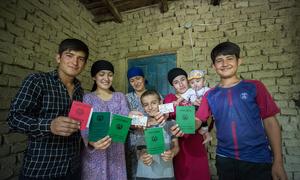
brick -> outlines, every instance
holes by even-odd
[[[8,155],[10,151],[10,147],[8,145],[2,144],[0,147],[0,158]]]
[[[33,42],[23,38],[24,37],[19,38],[18,36],[15,41],[16,45],[24,48],[27,49],[33,50],[34,47],[34,43]]]
[[[6,41],[4,42],[7,43],[12,43],[14,40],[15,36],[8,32],[9,31],[4,31],[0,29],[0,40]]]
[[[9,133],[11,134],[4,135],[4,141],[8,144],[13,144],[26,141],[27,140],[27,136],[23,134],[17,133]]]
[[[12,55],[10,55],[6,53],[0,51],[0,62],[2,62],[8,64],[12,64],[13,63],[13,59]]]
[[[249,6],[249,2],[247,1],[242,1],[240,2],[236,2],[235,5],[236,8],[241,8],[248,7]]]
[[[17,143],[13,145],[12,144],[11,151],[13,153],[17,153],[22,152],[26,149],[27,145],[27,142],[22,142],[24,143]]]
[[[280,70],[264,70],[266,71],[256,72],[257,73],[253,74],[253,78],[257,79],[271,77],[279,77],[283,75],[283,72]]]
[[[26,77],[28,74],[33,72],[34,71],[30,70],[18,67],[19,66],[8,65],[4,65],[3,68],[3,73],[5,74],[12,75],[16,75],[18,77]]]
[[[292,84],[292,80],[291,77],[280,77],[282,78],[277,78],[277,79],[276,82],[277,80],[277,85],[288,85]]]
[[[254,49],[250,50],[247,50],[246,52],[247,56],[258,56],[262,54],[261,51],[261,49]]]
[[[9,156],[8,156],[1,158],[0,159],[0,163],[1,167],[7,167],[11,168],[15,165],[16,161],[16,157],[13,155]],[[3,166],[4,165],[6,166]]]
[[[284,108],[281,109],[281,114],[286,115],[297,115],[298,114],[296,109]]]
[[[13,176],[13,172],[11,168],[10,170],[10,168],[5,166],[5,164],[1,165],[3,164],[0,165],[4,167],[0,169],[1,179],[7,179]]]
[[[262,70],[262,64],[252,64],[248,66],[249,71],[253,71]]]
[[[22,19],[16,19],[15,23],[17,23],[15,24],[22,28],[24,28],[24,29],[29,31],[33,31],[33,27],[34,25],[30,22],[26,20]]]
[[[294,164],[296,163],[292,163],[290,164],[286,164],[285,167],[286,172],[290,172],[294,171],[295,172],[299,171],[300,167],[300,163]]]
[[[13,22],[14,21],[16,16],[14,12],[10,12],[9,10],[5,8],[1,8],[0,18],[1,17],[2,17],[10,22]]]
[[[10,76],[8,82],[8,86],[11,87],[20,87],[21,84],[24,78],[25,77],[20,77]]]
[[[5,22],[3,18],[0,18],[0,28],[3,29],[5,28]]]
[[[266,63],[268,64],[263,64],[263,70],[268,70],[277,69],[278,66],[277,63]]]
[[[7,115],[3,116],[1,116],[2,121],[1,119],[2,122],[0,122],[0,129],[1,131],[0,132],[4,134],[5,134],[9,132],[9,128],[7,122],[6,123],[7,119]]]

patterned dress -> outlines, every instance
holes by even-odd
[[[128,179],[136,179],[136,173],[138,161],[136,154],[136,147],[137,141],[143,137],[143,133],[142,132],[131,129],[129,134],[129,138],[127,139],[126,154],[127,171],[128,175]],[[127,97],[128,104],[130,111],[137,111],[142,112],[145,116],[147,115],[142,106],[140,99],[136,93],[135,92],[131,92],[127,94],[126,95],[126,99]]]
[[[86,144],[88,144],[88,128],[87,130],[80,131],[86,146],[82,154],[82,180],[127,180],[125,159],[124,144],[118,143],[113,143],[105,150],[96,150]],[[110,100],[106,101],[101,100],[94,92],[86,94],[83,98],[83,102],[93,105],[94,112],[110,112],[114,114],[128,115],[129,111],[125,95],[119,92],[114,92],[112,97]]]

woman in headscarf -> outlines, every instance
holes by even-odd
[[[127,75],[128,80],[133,89],[133,91],[126,94],[127,99],[130,111],[130,115],[140,115],[147,116],[147,113],[145,112],[140,100],[141,95],[147,90],[146,87],[147,80],[145,78],[144,73],[142,69],[138,67],[133,67],[128,70]],[[135,179],[136,175],[136,171],[137,165],[138,160],[136,154],[137,146],[140,141],[143,141],[143,132],[142,127],[140,127],[132,126],[130,130],[129,137],[127,144],[126,151],[127,167],[128,179]],[[160,113],[155,116],[156,121],[160,123],[165,121],[166,120],[168,116]]]
[[[96,142],[88,142],[88,129],[81,131],[82,136],[85,144],[85,148],[82,154],[82,179],[87,180],[101,179],[102,180],[127,180],[125,158],[124,144],[112,142],[109,136],[104,137]],[[109,62],[105,60],[98,60],[92,65],[91,70],[91,75],[94,81],[92,92],[85,94],[83,98],[83,102],[92,105],[94,112],[110,112],[114,114],[128,115],[129,111],[128,105],[124,94],[120,92],[114,92],[114,89],[112,88],[112,84],[114,76],[114,69],[113,65]]]
[[[180,150],[178,154],[173,158],[175,176],[176,180],[210,180],[210,175],[207,154],[205,147],[202,143],[203,142],[203,138],[201,134],[197,133],[197,131],[195,128],[195,134],[183,134],[177,126],[173,126],[171,129],[175,135],[179,137],[179,144]],[[164,98],[164,103],[171,103],[179,98],[183,94],[188,90],[188,86],[187,73],[183,69],[179,68],[172,68],[168,73],[168,80],[170,84],[174,87],[176,94],[169,94]],[[179,106],[191,106],[192,104],[185,100],[180,102]],[[168,118],[176,119],[176,110],[174,113],[170,113]],[[196,120],[196,127],[200,128],[201,122]]]

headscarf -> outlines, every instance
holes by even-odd
[[[187,74],[183,69],[179,68],[175,68],[171,69],[168,73],[168,79],[169,83],[173,86],[173,85],[172,83],[175,78],[180,75],[184,75],[187,79]]]
[[[137,76],[141,76],[144,77],[144,73],[142,69],[138,67],[131,67],[127,72],[127,76],[128,80],[133,77]]]
[[[112,72],[113,73],[114,73],[114,69],[113,65],[108,61],[106,60],[99,60],[95,62],[94,62],[91,68],[91,76],[94,77],[95,77],[98,72],[102,70],[108,70]],[[97,85],[95,81],[94,82],[91,92],[95,91],[97,89]],[[111,86],[109,89],[113,92],[115,91],[113,87]]]

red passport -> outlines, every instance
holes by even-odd
[[[71,118],[80,122],[80,130],[82,130],[86,129],[88,123],[91,117],[93,110],[92,106],[88,104],[77,101],[73,101],[72,104],[70,111],[68,116]]]

